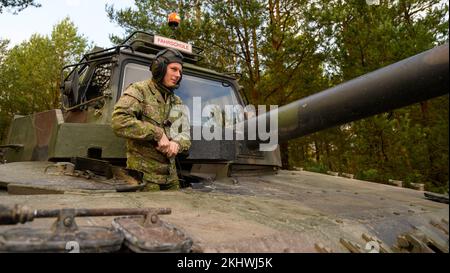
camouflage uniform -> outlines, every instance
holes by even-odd
[[[179,189],[179,183],[174,159],[169,159],[162,153],[156,150],[157,143],[161,138],[164,131],[170,140],[177,142],[180,146],[179,153],[188,150],[191,144],[190,140],[188,119],[185,114],[178,112],[178,116],[171,117],[173,112],[170,112],[174,105],[182,105],[181,99],[177,96],[167,92],[160,86],[152,80],[147,80],[130,85],[116,104],[112,117],[112,127],[116,135],[127,139],[127,167],[133,170],[140,171],[143,175],[143,182],[147,182],[147,190],[172,189]],[[175,122],[179,117],[183,117],[179,121],[183,122],[183,130],[171,138],[170,132],[170,128],[163,126],[165,119]],[[167,101],[164,100],[164,94],[167,94]]]

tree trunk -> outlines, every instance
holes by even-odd
[[[289,163],[289,151],[288,146],[289,148],[288,141],[287,141],[285,142],[280,143],[280,149],[281,157],[282,169],[290,170],[291,168],[290,164]]]
[[[330,150],[330,146],[328,142],[324,143],[325,146],[326,158],[326,159],[329,170],[333,170],[332,161],[331,163],[331,158],[330,154],[331,154]]]
[[[315,155],[317,164],[318,163],[320,162],[320,149],[319,144],[317,140],[314,140],[315,150]]]
[[[303,163],[306,159],[305,145],[301,145],[300,150],[301,148],[301,160]]]
[[[429,130],[427,130],[425,134],[425,140],[426,149],[428,156],[428,167],[426,171],[426,176],[427,174],[428,179],[433,180],[431,181],[436,180],[436,176],[433,170],[435,169],[433,150],[431,146],[431,143]],[[429,107],[428,102],[425,101],[420,103],[420,107],[422,116],[422,124],[423,128],[429,128]]]

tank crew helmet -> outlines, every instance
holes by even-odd
[[[153,78],[157,83],[162,84],[162,81],[166,73],[168,64],[173,63],[178,63],[183,65],[183,56],[178,50],[171,48],[167,48],[162,50],[157,53],[155,58],[151,64],[150,69],[152,73]],[[178,88],[182,78],[182,74],[177,84],[174,89]]]

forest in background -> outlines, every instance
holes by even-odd
[[[166,23],[168,13],[178,11],[182,21],[176,34],[177,38],[205,49],[203,65],[216,70],[240,73],[245,94],[251,104],[282,105],[310,95],[434,47],[448,42],[448,2],[439,0],[375,1],[355,0],[351,1],[333,0],[318,1],[286,0],[200,1],[196,0],[136,0],[132,7],[121,10],[106,5],[105,10],[112,22],[118,24],[129,34],[137,29],[170,37],[173,33]],[[325,173],[329,171],[351,173],[358,179],[386,183],[390,179],[403,180],[407,186],[411,183],[424,183],[427,190],[439,192],[448,191],[448,121],[449,99],[447,95],[390,112],[330,129],[280,144],[284,169],[302,167],[307,170]],[[50,36],[35,34],[28,40],[9,49],[7,39],[0,39],[0,140],[4,139],[8,125],[14,114],[24,115],[60,107],[60,71],[63,66],[74,62],[93,47],[67,17],[54,26]],[[28,5],[38,5],[32,0],[0,1],[0,14],[8,7],[17,13]],[[118,43],[125,38],[111,34],[111,40]]]

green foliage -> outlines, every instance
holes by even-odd
[[[34,34],[29,40],[6,51],[5,41],[0,43],[0,136],[4,136],[8,125],[12,117],[16,114],[24,115],[60,107],[60,91],[59,89],[61,68],[79,58],[86,49],[87,45],[87,39],[77,34],[76,26],[67,18],[54,26],[51,37]]]
[[[0,39],[0,66],[3,62],[3,61],[7,54],[7,49],[9,42],[9,40]]]
[[[356,179],[375,182],[385,182],[387,181],[383,181],[382,177],[380,175],[379,171],[376,169],[369,169],[367,170],[363,170],[356,174]]]
[[[4,60],[6,57],[8,52],[7,48],[10,40],[6,40],[0,39],[0,71],[2,71],[4,66]],[[4,113],[5,109],[0,105],[0,144],[2,139],[2,134],[3,128],[7,128],[8,121],[7,116],[5,112]],[[2,82],[4,82],[4,78],[0,77],[0,87]],[[2,92],[0,88],[0,101],[2,97]]]
[[[33,35],[30,40],[12,48],[4,62],[4,68],[1,73],[2,77],[5,82],[2,86],[2,108],[8,109],[8,113],[10,116],[14,114],[26,114],[52,108],[51,102],[55,93],[52,81],[57,70],[56,63],[54,56],[48,56],[48,53],[53,51],[51,40],[46,37],[38,35]]]
[[[446,184],[441,184],[437,185],[436,183],[425,183],[425,191],[429,191],[438,193],[443,194],[449,194],[449,185],[448,180]]]
[[[297,140],[290,143],[296,148],[290,152],[291,157],[301,149],[303,161],[313,158],[317,162],[324,162],[331,170],[355,173],[361,179],[385,183],[390,179],[402,180],[406,183],[425,183],[428,189],[441,192],[448,184],[448,95],[422,103],[348,124],[345,130],[330,129],[307,137],[300,148]],[[333,85],[348,80],[418,53],[448,41],[448,4],[440,0],[418,1],[380,1],[380,5],[367,6],[364,1],[330,1],[322,1],[322,12],[316,20],[325,28],[324,33],[329,37],[323,39],[330,52],[326,60],[328,76]]]
[[[329,169],[323,164],[321,163],[309,162],[304,165],[304,169],[307,171],[322,173],[326,173]]]
[[[51,40],[58,59],[59,64],[62,65],[72,64],[81,59],[82,56],[88,48],[92,47],[84,36],[77,33],[77,28],[68,16],[60,22],[54,26],[51,35]]]
[[[35,2],[35,0],[0,0],[0,14],[2,13],[4,8],[16,14],[29,6],[39,7],[42,5],[40,4]]]

